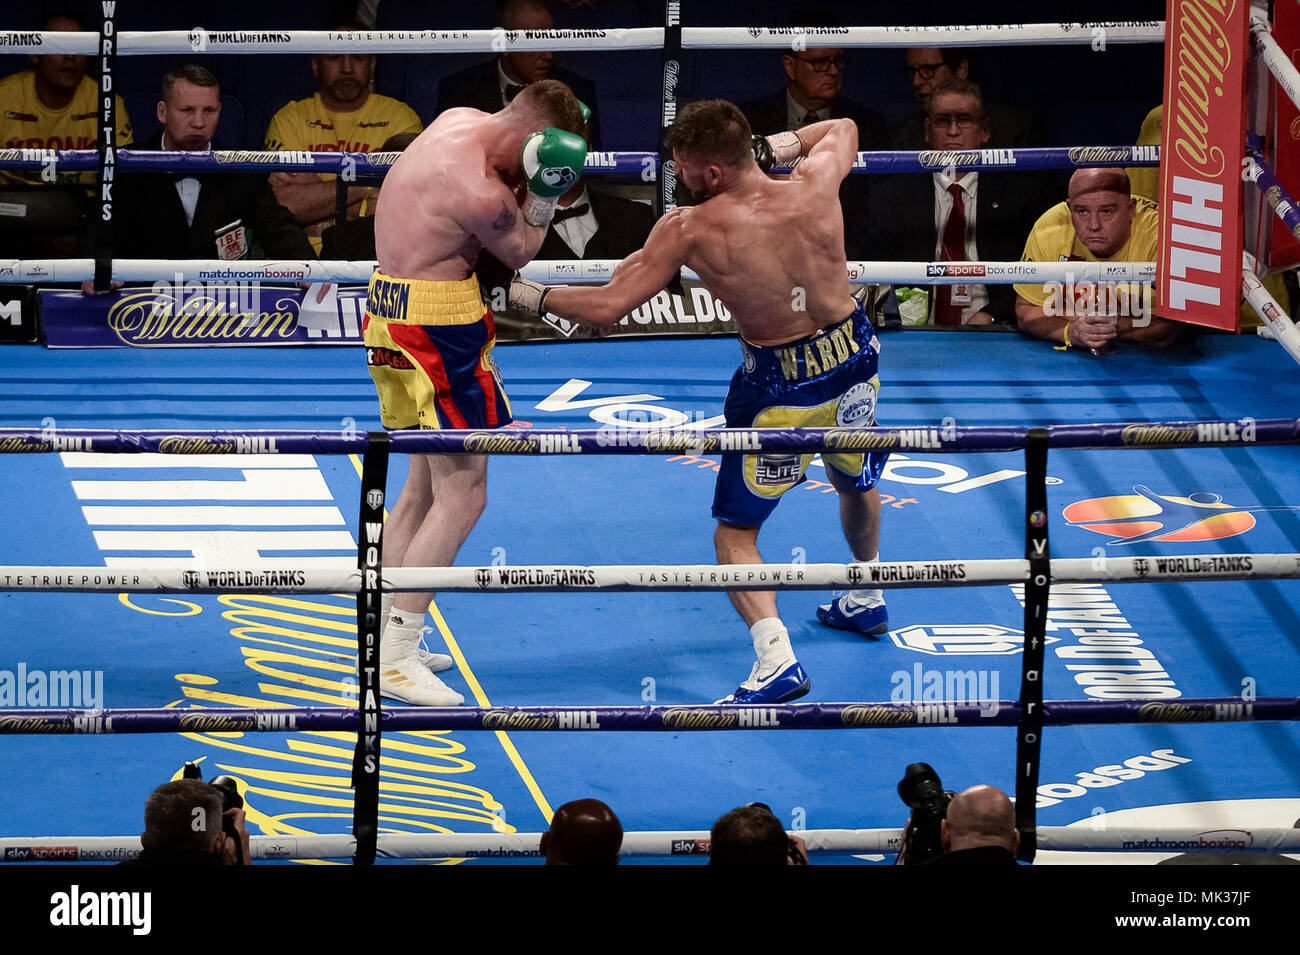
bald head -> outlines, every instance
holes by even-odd
[[[998,846],[1014,852],[1019,846],[1019,834],[1015,827],[1014,807],[1007,795],[995,787],[980,785],[967,789],[952,799],[942,826],[942,838],[947,852],[989,846]]]
[[[1117,192],[1126,199],[1130,196],[1131,187],[1128,175],[1122,168],[1090,168],[1077,170],[1070,179],[1067,198],[1072,201],[1084,195],[1097,192]]]
[[[583,799],[564,804],[556,810],[549,830],[541,836],[540,850],[548,865],[583,865],[594,866],[617,865],[623,837],[623,829],[616,815],[605,803],[594,799]]]

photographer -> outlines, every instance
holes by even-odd
[[[810,865],[803,840],[787,835],[781,823],[767,806],[761,803],[753,803],[726,813],[716,821],[711,830],[710,866]]]
[[[145,830],[141,837],[143,850],[139,857],[120,864],[132,865],[185,867],[194,866],[250,865],[249,837],[244,821],[245,814],[243,808],[232,808],[223,813],[224,793],[216,786],[197,779],[186,778],[164,784],[152,792],[145,803]]]
[[[1007,795],[997,788],[986,785],[978,785],[966,789],[951,800],[941,827],[942,854],[928,861],[930,865],[1015,865],[1020,836],[1015,826],[1014,807]]]

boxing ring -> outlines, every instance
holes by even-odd
[[[1255,338],[1212,337],[1170,355],[1125,350],[1101,363],[1058,355],[1042,342],[918,331],[885,337],[879,429],[727,432],[713,427],[736,356],[731,341],[535,344],[500,354],[518,425],[500,433],[385,434],[356,350],[82,353],[0,349],[0,372],[11,392],[0,421],[6,487],[0,586],[18,659],[0,720],[4,761],[42,771],[1,794],[3,858],[113,860],[130,854],[144,796],[191,759],[242,780],[257,858],[526,858],[559,802],[592,795],[612,805],[630,834],[624,852],[670,858],[702,855],[710,822],[731,806],[762,799],[817,852],[887,862],[906,811],[892,790],[906,763],[930,761],[952,789],[988,782],[1018,796],[1018,820],[1042,863],[1085,848],[1093,862],[1166,858],[1190,851],[1299,851],[1300,683],[1300,498],[1275,479],[1296,466],[1294,330],[1249,271],[1242,283],[1287,351]],[[715,580],[707,507],[718,454],[811,452],[866,443],[896,451],[883,480],[882,564],[845,564],[827,484],[815,478],[785,495],[760,543],[770,563]],[[399,487],[404,453],[471,451],[502,456],[489,470],[489,508],[451,570],[386,569],[372,530],[384,487]],[[369,701],[354,658],[366,652],[368,569],[390,589],[417,581],[437,588],[434,643],[446,643],[473,706],[435,711]],[[705,706],[747,666],[747,640],[720,589],[732,586],[774,588],[817,702],[758,708]],[[869,581],[887,589],[892,630],[878,642],[816,625],[812,593]],[[52,281],[158,278],[159,264],[95,260],[13,263],[14,274]],[[78,671],[83,701],[103,681],[94,705],[18,704],[18,665],[27,674]],[[928,263],[851,263],[854,281],[944,281]],[[613,264],[534,264],[530,278],[599,281]],[[121,798],[88,804],[63,784],[84,766]],[[300,263],[310,279],[365,278],[372,263]],[[863,156],[863,167],[925,168],[918,156]],[[1064,269],[1040,266],[989,280],[1047,280]],[[329,49],[406,49],[375,41],[329,38]],[[37,839],[55,820],[76,819],[75,834]],[[680,28],[681,45],[736,40]],[[349,156],[318,156],[305,169],[343,168]],[[1135,154],[1116,146],[1112,164],[1134,165]],[[1047,164],[1067,151],[1029,150]]]

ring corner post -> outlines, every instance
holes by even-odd
[[[352,770],[354,797],[353,829],[356,843],[353,865],[373,865],[376,856],[382,716],[378,677],[381,620],[382,576],[382,543],[389,450],[389,435],[385,432],[369,432],[363,460],[358,533],[358,565],[360,576],[357,598],[357,640],[358,713],[357,738]]]
[[[1033,428],[1028,431],[1025,454],[1026,508],[1026,557],[1030,566],[1024,593],[1024,640],[1022,678],[1019,699],[1021,714],[1017,729],[1016,796],[1016,822],[1020,835],[1019,860],[1033,861],[1037,847],[1036,804],[1043,721],[1043,672],[1047,615],[1051,578],[1046,481],[1049,433],[1046,428]]]

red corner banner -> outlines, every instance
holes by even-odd
[[[1246,112],[1245,79],[1248,54],[1249,0],[1169,0],[1167,7],[1163,137],[1158,312],[1161,317],[1220,329],[1237,330],[1243,246],[1242,163],[1245,147]]]

